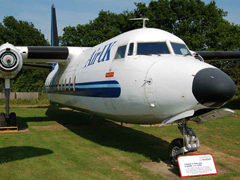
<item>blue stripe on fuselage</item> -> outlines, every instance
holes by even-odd
[[[73,91],[73,84],[70,84],[70,91],[69,89],[69,85],[66,85],[66,89],[63,84],[63,86],[62,90],[59,90],[57,89],[58,85],[48,86],[45,87],[47,93],[54,93],[70,95],[79,96],[96,97],[111,98],[115,98],[119,97],[121,93],[121,89],[120,84],[116,81],[97,81],[97,82],[77,83],[76,83],[75,87],[75,91]],[[61,87],[61,85],[58,86]]]

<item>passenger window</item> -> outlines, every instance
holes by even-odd
[[[73,87],[73,91],[75,91],[75,87],[76,77],[74,78]]]
[[[125,57],[126,48],[126,44],[125,46],[121,46],[119,47],[115,56],[115,59],[120,59]]]
[[[69,80],[69,85],[68,89],[70,92],[71,88],[71,77]]]
[[[132,56],[133,55],[133,51],[134,43],[131,43],[129,46],[128,56]]]
[[[65,79],[64,89],[66,92],[66,87],[67,79]]]

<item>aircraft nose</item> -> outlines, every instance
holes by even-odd
[[[211,68],[207,68],[199,71],[195,76],[193,82],[192,90],[195,97],[199,103],[205,106],[210,107],[219,107],[232,98],[235,93],[236,89],[236,87],[232,79],[226,74],[220,70],[219,69]]]

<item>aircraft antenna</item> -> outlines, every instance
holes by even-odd
[[[141,28],[146,28],[146,21],[150,19],[147,18],[133,18],[128,20],[143,20],[143,27]]]

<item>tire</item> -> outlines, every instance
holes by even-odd
[[[9,116],[10,126],[16,126],[17,124],[16,115],[13,111],[12,114],[11,112]]]
[[[6,121],[5,114],[4,113],[0,113],[0,127],[5,127],[6,125]]]
[[[171,163],[172,164],[176,167],[178,167],[177,157],[182,154],[180,154],[179,155],[177,151],[181,150],[182,146],[183,148],[183,140],[182,138],[178,138],[176,139],[175,139],[171,142],[169,146],[168,153],[169,159]]]

